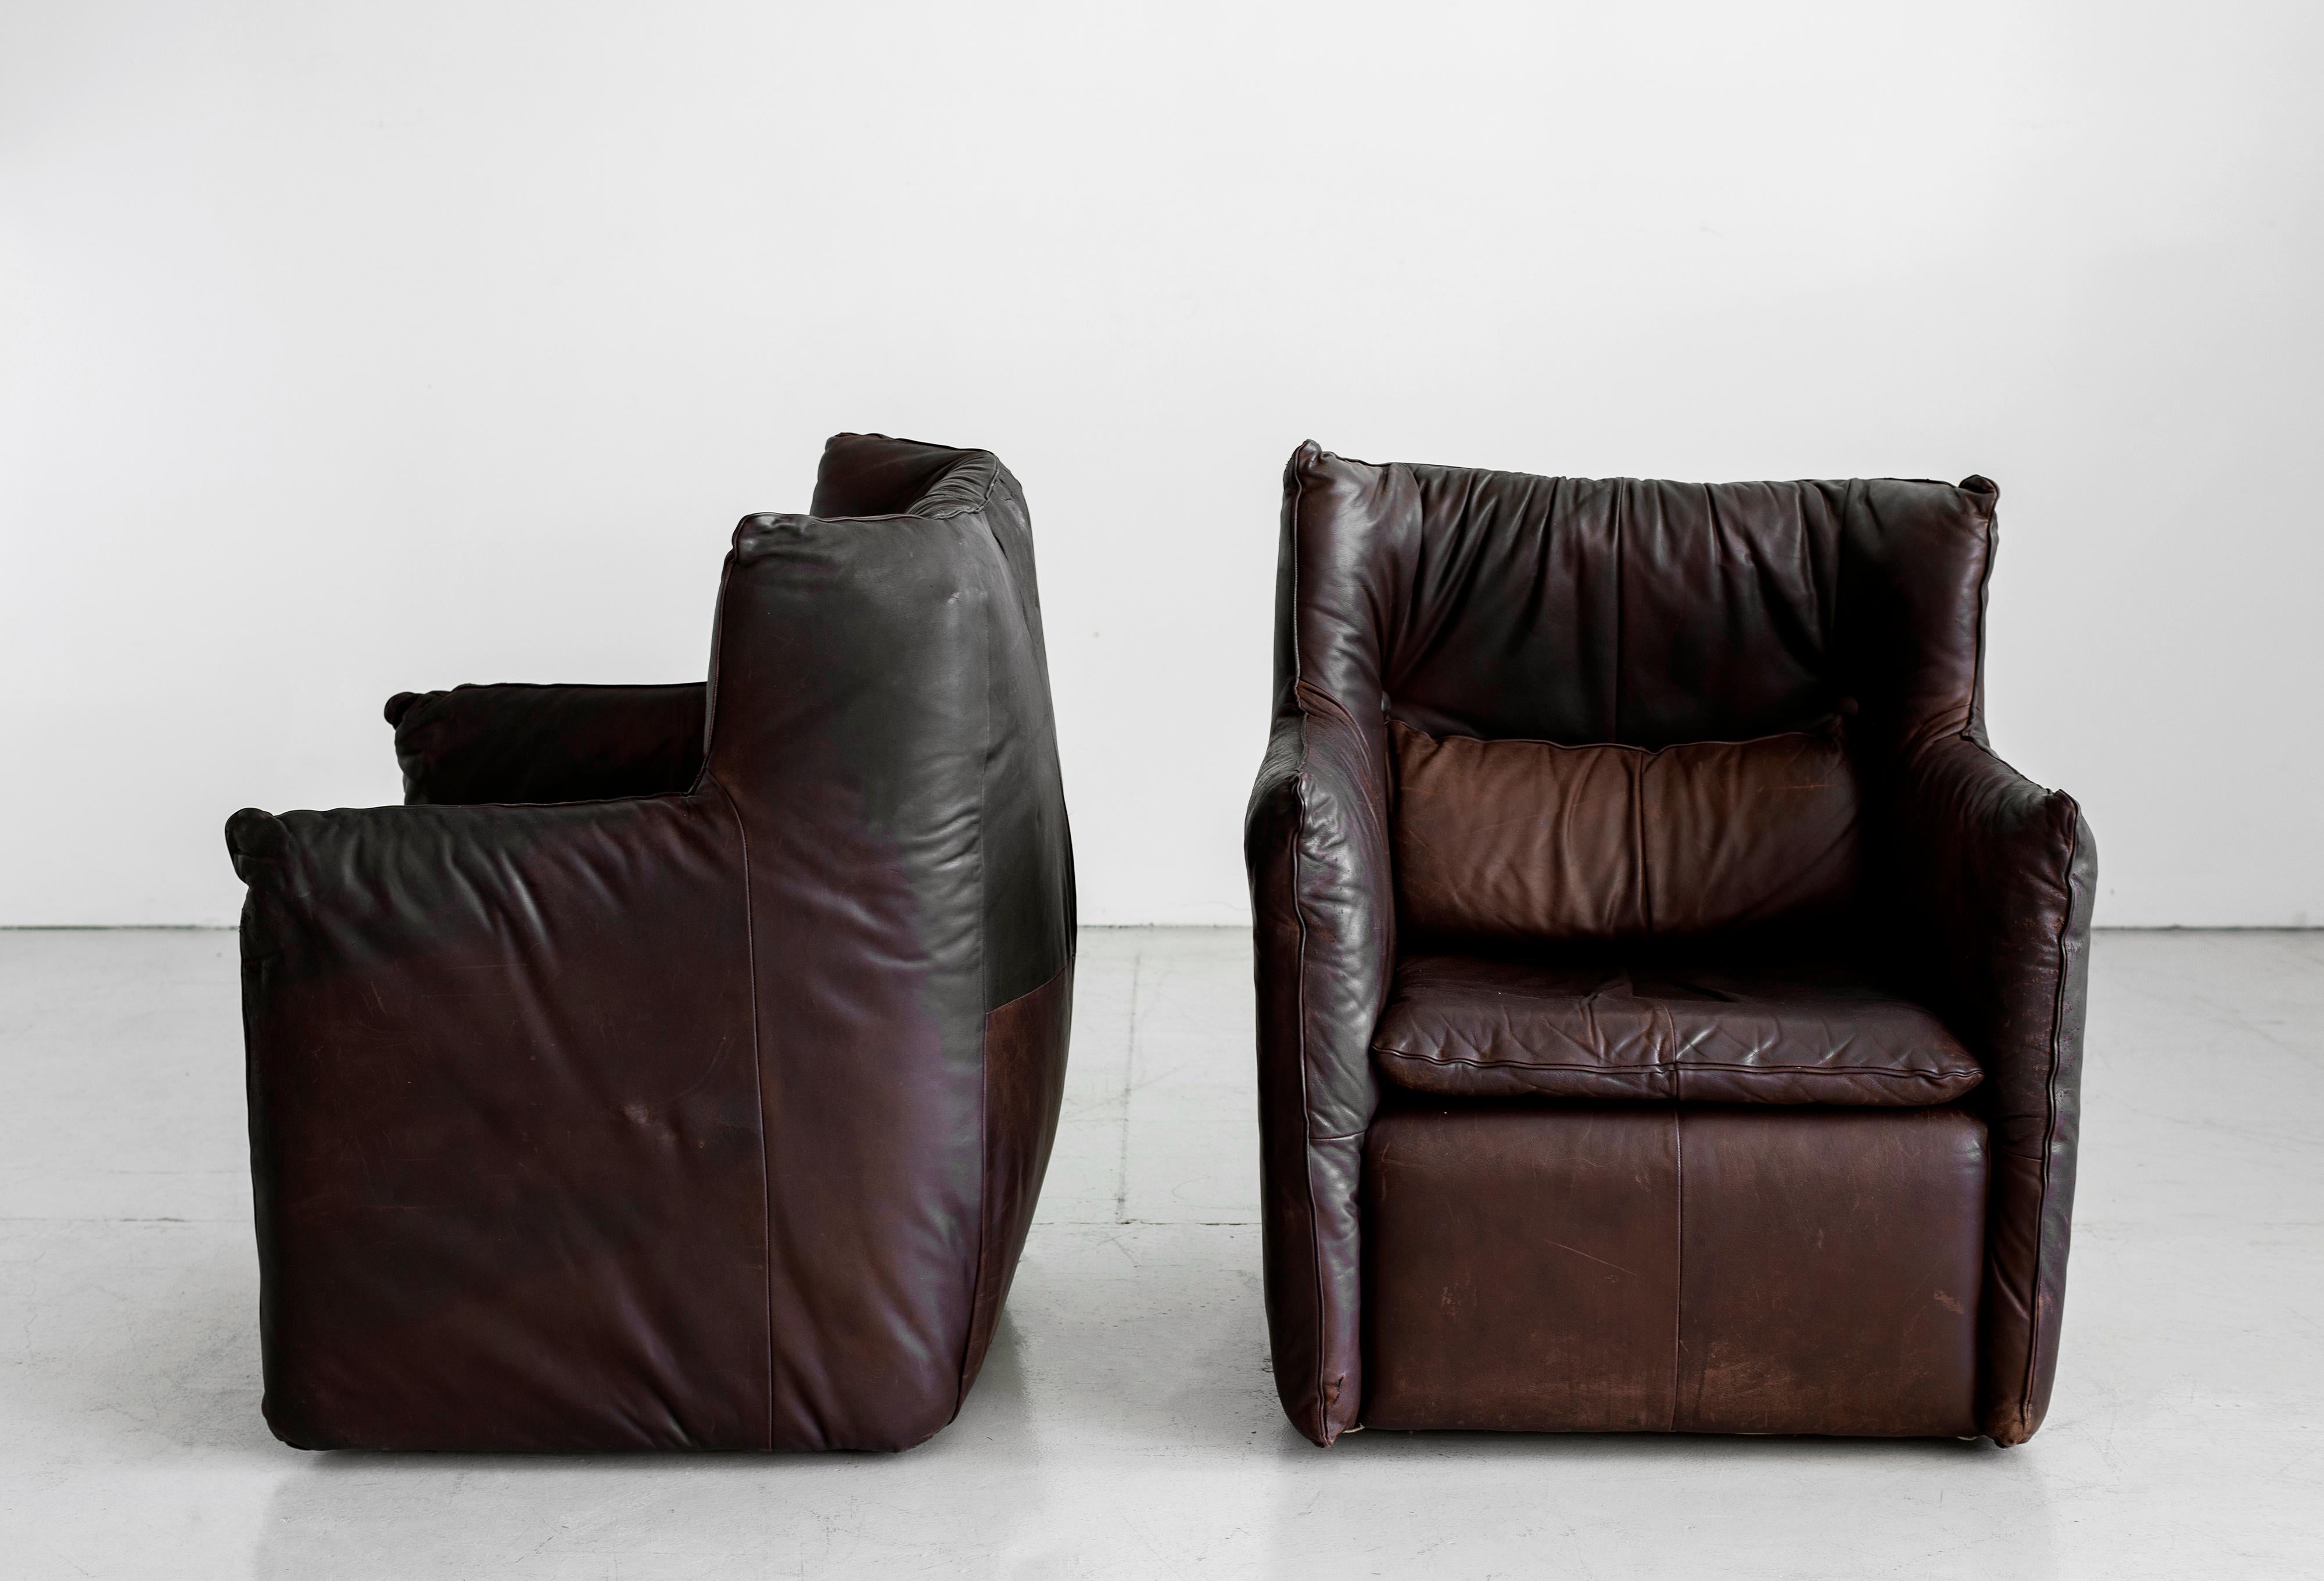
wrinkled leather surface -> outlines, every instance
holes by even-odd
[[[1406,955],[1372,1044],[1387,1079],[1410,1090],[1443,1096],[1680,1100],[1748,1104],[1908,1106],[1945,1103],[1967,1094],[1982,1077],[1978,1064],[1935,1015],[1829,958],[1787,964],[1720,959],[1545,962],[1476,955]]]
[[[766,1444],[765,1224],[739,831],[722,804],[660,798],[549,807],[421,807],[235,816],[226,837],[249,892],[243,921],[243,969],[266,1419],[280,1438],[300,1447],[568,1450],[606,1447],[738,1448]]]
[[[1291,1419],[1321,1444],[1354,1424],[1362,1410],[1362,1140],[1379,1099],[1370,1048],[1397,961],[1389,721],[1434,735],[1655,748],[1812,730],[1840,715],[1859,791],[1859,878],[1852,925],[1860,950],[1939,1015],[1987,1075],[1967,1103],[1991,1123],[1994,1159],[1977,1421],[2005,1444],[2029,1435],[2046,1398],[2062,1291],[2092,856],[2071,800],[2035,790],[1990,758],[1981,720],[1982,621],[1993,547],[1993,485],[1887,479],[1718,485],[1572,479],[1346,460],[1306,445],[1287,467],[1277,606],[1276,723],[1245,827],[1255,916],[1268,1310],[1279,1390]]]
[[[1554,941],[1669,938],[1840,913],[1854,896],[1859,809],[1853,768],[1835,731],[1791,732],[1748,742],[1675,744],[1652,751],[1620,744],[1576,747],[1542,742],[1436,738],[1392,722],[1396,796],[1392,832],[1399,921],[1406,935]]]
[[[1393,1110],[1378,1117],[1367,1139],[1364,1181],[1370,1372],[1362,1420],[1373,1428],[1558,1431],[1617,1430],[1936,1436],[1972,1432],[1987,1155],[1982,1122],[1960,1108],[1811,1112],[1588,1104]]]
[[[385,705],[409,804],[574,801],[683,792],[692,786],[701,768],[705,726],[705,686],[696,682],[665,686],[465,685],[445,691],[399,693]]]
[[[1018,484],[989,454],[843,435],[826,451],[816,499],[844,502],[853,516],[752,516],[738,527],[718,605],[704,766],[685,792],[563,805],[423,807],[235,818],[227,839],[245,881],[245,1002],[270,1421],[307,1447],[483,1448],[902,1448],[947,1422],[976,1373],[1031,1211],[1057,1117],[1069,1017],[1074,903],[1028,519]],[[613,739],[598,689],[492,689],[438,695],[484,743],[442,757],[515,764],[562,708]],[[666,751],[689,689],[635,689],[666,706],[594,762],[640,764]]]
[[[1352,469],[1300,469],[1297,457],[1286,482],[1277,592],[1275,726],[1247,812],[1245,845],[1254,916],[1265,1290],[1278,1396],[1291,1421],[1320,1445],[1355,1425],[1363,1387],[1360,1318],[1360,1232],[1357,1198],[1363,1137],[1379,1097],[1368,1044],[1386,999],[1396,945],[1388,813],[1391,784],[1385,720],[1379,713],[1378,650],[1359,620],[1366,601],[1360,538],[1319,530],[1319,522],[1375,522],[1396,516],[1408,503],[1385,475]]]
[[[1927,487],[1881,482],[1691,485],[1646,480],[1556,478],[1441,467],[1368,467],[1316,452],[1311,467],[1383,472],[1409,507],[1366,534],[1380,642],[1391,656],[1385,678],[1394,717],[1433,735],[1657,747],[1683,742],[1747,739],[1808,727],[1832,714],[1840,697],[1827,662],[1841,621],[1845,521],[1867,491]]]
[[[1994,1170],[1979,1391],[1979,1428],[2003,1446],[2024,1442],[2039,1428],[2049,1403],[2060,1339],[2075,1179],[2090,920],[2096,885],[2095,839],[2071,797],[2028,782],[1990,754],[1979,729],[1974,736],[1937,737],[1914,753],[1900,773],[1893,853],[1901,929],[1932,1000],[1979,1054],[1987,1074],[1981,1096],[1992,1133]]]
[[[922,495],[911,513],[746,518],[729,562],[712,689],[707,783],[733,800],[748,834],[764,1092],[775,1354],[774,1439],[779,1446],[898,1446],[928,1437],[953,1414],[969,1343],[980,1255],[985,1013],[1053,978],[1070,958],[1072,914],[1048,693],[1017,578],[1033,575],[1021,493],[994,458],[973,453],[944,474],[942,502]],[[1003,751],[1006,721],[1028,709],[1045,725],[1041,742]],[[853,468],[861,443],[839,440],[817,495],[831,497],[833,467]]]

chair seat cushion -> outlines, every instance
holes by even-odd
[[[1845,965],[1585,962],[1422,953],[1401,959],[1372,1047],[1385,1077],[1404,1088],[1443,1096],[1630,1099],[1657,1097],[1708,1102],[1896,1106],[1936,1105],[1958,1098],[1981,1080],[1980,1065],[1930,1011],[1886,991]]]

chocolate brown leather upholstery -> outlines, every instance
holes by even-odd
[[[1955,1436],[1976,1433],[1976,1301],[1984,1253],[1986,1127],[1959,1107],[1826,1111],[1587,1104],[1558,1106],[1403,1110],[1382,1114],[1368,1134],[1363,1186],[1373,1279],[1367,1286],[1371,1370],[1361,1419],[1373,1427]]]
[[[1759,957],[1598,959],[1579,952],[1563,961],[1484,954],[1406,953],[1372,1043],[1384,1078],[1400,1086],[1433,1095],[1675,1099],[1716,1102],[1893,1106],[1941,1103],[1968,1094],[1983,1077],[1977,1062],[1932,1012],[1870,980],[1840,951],[1772,963]]]
[[[235,815],[226,839],[249,892],[243,920],[244,980],[267,1420],[300,1447],[442,1449],[901,1448],[928,1438],[955,1414],[982,1363],[1028,1227],[1060,1109],[1071,1002],[1075,905],[1028,515],[1018,483],[991,455],[852,434],[829,444],[809,514],[746,517],[727,556],[707,688],[470,687],[390,703],[411,803],[393,809]]]
[[[542,685],[463,685],[447,691],[396,694],[385,706],[386,722],[394,727],[408,805],[590,800],[684,792],[692,787],[702,766],[706,689],[701,681],[661,686]]]
[[[2070,1224],[2094,845],[2071,798],[2031,785],[1992,755],[1981,716],[1982,623],[1994,548],[1994,486],[1894,480],[1710,485],[1561,478],[1346,460],[1305,445],[1286,469],[1277,609],[1276,722],[1245,827],[1255,917],[1268,1306],[1278,1390],[1290,1419],[1319,1444],[1360,1423],[1907,1434],[1980,1431],[2014,1445],[2039,1428],[2054,1375]],[[1705,927],[1655,930],[1611,884],[1655,894],[1655,832],[1643,829],[1643,753],[1799,734],[1842,739],[1857,809],[1839,914],[1818,920],[1766,900],[1782,865],[1676,874]],[[1416,915],[1399,912],[1399,734],[1634,750],[1620,794],[1631,827],[1531,845],[1579,877],[1497,876],[1465,855]],[[1727,764],[1677,800],[1718,822],[1754,775]],[[1503,788],[1475,816],[1499,818],[1540,818],[1540,798]],[[1641,1284],[1577,1284],[1594,1256]],[[1540,1101],[1655,1096],[1660,1109]],[[1503,754],[1457,748],[1491,782]]]
[[[1857,879],[1859,810],[1856,781],[1837,730],[1787,733],[1748,742],[1676,744],[1652,751],[1618,744],[1572,747],[1540,742],[1434,738],[1391,721],[1397,912],[1408,929],[1440,937],[1556,940],[1681,939],[1757,923],[1794,922],[1844,911]]]

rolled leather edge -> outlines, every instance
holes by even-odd
[[[1316,750],[1315,733],[1333,734],[1328,722],[1296,715],[1278,722],[1246,817],[1246,854],[1254,911],[1266,1296],[1277,1392],[1288,1418],[1313,1442],[1325,1447],[1359,1424],[1362,1392],[1361,1225],[1358,1198],[1363,1137],[1379,1095],[1368,1044],[1386,991],[1393,939],[1393,901],[1387,892],[1385,830],[1375,827],[1377,806],[1347,785],[1351,753]]]

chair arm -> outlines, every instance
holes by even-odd
[[[527,685],[464,685],[447,691],[399,693],[385,705],[409,803],[559,802],[677,793],[691,788],[702,764],[705,732],[705,685],[693,682],[654,686]]]
[[[1395,948],[1384,740],[1368,740],[1351,721],[1318,712],[1278,719],[1247,810],[1245,846],[1253,904],[1267,1302],[1277,1391],[1289,1419],[1313,1441],[1325,1446],[1358,1421],[1361,1395],[1360,1170],[1364,1135],[1378,1101],[1369,1045],[1388,990]]]
[[[226,837],[248,893],[241,929],[250,1132],[261,1273],[265,1414],[279,1436],[300,1447],[496,1450],[678,1447],[763,1449],[768,1445],[766,1212],[743,879],[735,820],[724,798],[671,798],[549,807],[421,807],[234,816]]]
[[[1993,1156],[1987,1274],[1980,1324],[1979,1420],[2000,1445],[2021,1443],[2041,1426],[2054,1378],[2073,1201],[2089,939],[2096,874],[2095,841],[2072,797],[2032,784],[1972,737],[1947,736],[1914,750],[1905,762],[1895,805],[1905,919],[1937,1004],[1985,1065],[1981,1093]]]

